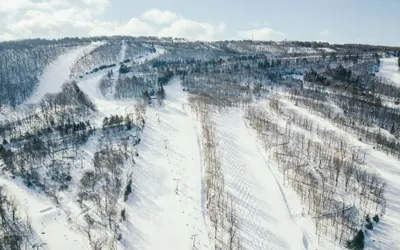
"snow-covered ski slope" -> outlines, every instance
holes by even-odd
[[[56,93],[60,91],[62,86],[65,82],[69,80],[69,75],[71,66],[81,57],[86,53],[88,53],[96,48],[102,44],[101,42],[95,42],[88,45],[80,47],[60,56],[54,61],[48,65],[39,79],[39,85],[34,94],[24,103],[34,103],[38,102],[48,93]]]
[[[186,97],[182,90],[178,81],[175,81],[165,88],[167,95],[162,108],[152,108],[148,110],[146,126],[142,135],[142,141],[139,145],[138,150],[140,154],[138,164],[139,170],[135,173],[134,186],[135,193],[129,203],[127,229],[130,237],[127,241],[132,248],[126,249],[173,249],[180,250],[191,249],[193,244],[192,235],[196,235],[195,242],[198,249],[211,249],[205,222],[205,213],[202,198],[202,176],[198,140],[194,121],[188,114],[183,111],[182,104],[186,102]]]
[[[133,178],[133,192],[124,206],[127,216],[126,221],[122,222],[123,237],[116,249],[142,249],[146,250],[171,249],[175,250],[202,249],[214,249],[212,242],[212,228],[209,221],[204,199],[204,171],[201,160],[202,154],[200,143],[199,125],[187,105],[189,93],[183,91],[179,79],[174,79],[165,87],[166,97],[161,106],[156,105],[148,107],[146,115],[146,124],[141,137],[141,142],[136,148],[139,154]],[[319,242],[312,219],[302,214],[303,207],[295,193],[289,187],[283,186],[281,173],[265,153],[252,128],[247,124],[241,109],[227,109],[213,114],[227,192],[234,197],[237,207],[240,230],[239,235],[243,249],[290,249],[295,250],[310,249],[343,249],[334,243]],[[79,223],[90,210],[83,210],[77,204],[74,194],[76,187],[71,187],[71,194],[62,195],[61,207],[56,205],[50,198],[27,188],[20,179],[9,179],[1,177],[0,182],[8,191],[16,196],[20,205],[30,216],[33,229],[40,241],[46,243],[42,248],[51,250],[92,249],[84,232],[79,229]],[[288,102],[286,108],[295,110],[321,126],[340,134],[351,144],[365,151],[367,166],[380,173],[387,183],[387,208],[381,224],[369,233],[366,249],[398,249],[400,242],[400,216],[400,166],[399,161],[376,150],[322,118]],[[96,127],[101,127],[104,116],[133,114],[135,101],[117,101],[110,95],[104,96],[99,89],[99,82],[105,71],[89,75],[78,81],[78,86],[94,103],[98,111],[91,120]],[[62,83],[68,79],[70,66],[84,53],[93,49],[100,44],[91,44],[63,55],[49,66],[42,75],[37,91],[26,103],[36,103],[47,93],[54,93],[60,91]],[[400,85],[399,71],[395,68],[395,58],[382,59],[380,74]],[[84,162],[85,167],[90,165],[98,138],[98,135],[92,137],[82,150],[87,158]],[[162,48],[157,47],[157,52],[136,60],[136,64],[152,59],[165,52]],[[125,57],[126,45],[122,44],[120,55],[121,62]],[[77,185],[79,175],[74,175],[74,185]],[[60,208],[68,208],[70,213]]]
[[[379,68],[379,73],[376,73],[380,76],[385,77],[391,81],[398,86],[400,86],[400,70],[397,63],[398,58],[396,57],[392,57],[388,58],[385,58],[381,59],[380,70]]]
[[[141,137],[141,142],[137,148],[140,155],[137,163],[139,171],[134,172],[133,188],[134,192],[126,207],[127,219],[123,233],[127,236],[122,242],[123,249],[190,249],[193,244],[192,235],[196,235],[195,244],[202,249],[211,248],[208,237],[202,200],[200,153],[198,146],[198,140],[194,122],[188,114],[184,112],[182,104],[186,102],[186,93],[183,92],[179,82],[175,80],[170,85],[165,87],[165,91],[168,93],[162,107],[149,108],[147,112],[146,126]],[[123,115],[133,112],[134,101],[114,101],[111,96],[104,97],[98,87],[99,82],[102,76],[97,74],[91,78],[87,77],[78,84],[82,91],[86,93],[96,106],[99,112],[95,121],[96,126],[101,126],[102,117],[118,114]],[[125,49],[122,44],[121,55]],[[178,194],[175,192],[178,184]],[[154,54],[161,55],[160,51]],[[149,59],[144,57],[139,60]]]
[[[201,178],[200,153],[197,141],[197,135],[194,122],[189,115],[182,110],[182,103],[186,102],[186,96],[183,92],[178,81],[174,81],[170,86],[166,86],[164,90],[168,93],[162,108],[157,107],[148,109],[145,129],[141,137],[141,142],[137,148],[139,156],[137,169],[134,173],[133,188],[134,192],[126,207],[127,219],[123,233],[126,237],[122,242],[123,249],[190,249],[193,243],[191,236],[196,234],[196,245],[202,248],[210,248],[204,217],[204,212],[201,197],[202,193]],[[79,86],[92,100],[99,110],[99,125],[102,117],[112,115],[129,113],[135,102],[117,102],[103,97],[97,87],[99,77],[80,82]],[[178,184],[178,195],[175,191]]]
[[[188,94],[183,92],[179,81],[175,80],[165,87],[166,98],[162,107],[149,108],[147,112],[146,126],[141,137],[142,141],[137,148],[139,153],[138,171],[134,173],[134,196],[128,201],[127,212],[128,216],[124,235],[131,235],[122,241],[125,249],[190,249],[193,244],[192,235],[197,235],[195,244],[198,249],[213,249],[209,237],[213,237],[211,233],[212,230],[202,196],[202,169],[200,157],[198,126],[193,115],[186,106]],[[216,119],[218,140],[221,146],[223,169],[228,190],[237,199],[240,223],[242,245],[247,249],[308,249],[316,240],[310,240],[308,235],[312,230],[304,230],[297,224],[287,203],[287,199],[281,185],[272,172],[262,153],[259,149],[249,128],[245,125],[242,112],[234,109],[232,112],[217,114]],[[81,90],[87,94],[96,105],[99,112],[97,127],[101,124],[101,117],[132,112],[134,101],[118,101],[103,96],[98,88],[101,75],[96,75],[91,78],[86,78],[78,83]],[[174,192],[178,185],[178,195]]]
[[[236,199],[240,226],[242,234],[241,239],[243,246],[247,249],[308,249],[308,243],[300,228],[296,225],[288,206],[285,194],[281,188],[279,182],[275,177],[260,151],[243,119],[243,113],[239,110],[233,110],[225,114],[220,114],[216,116],[216,124],[219,144],[219,149],[222,155],[222,162],[226,185],[229,191]]]
[[[387,202],[386,213],[381,225],[376,230],[372,232],[371,242],[368,244],[366,249],[400,249],[400,237],[396,237],[400,234],[400,201],[399,197],[400,193],[400,161],[381,152],[374,150],[371,146],[363,145],[367,154],[366,156],[366,160],[371,168],[376,170],[387,181],[386,196]],[[400,71],[397,65],[397,57],[393,57],[391,58],[387,58],[381,59],[381,63],[379,75],[388,79],[398,86],[400,86]]]

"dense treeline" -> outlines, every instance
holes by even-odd
[[[76,44],[72,44],[67,46],[55,45],[49,44],[51,45],[32,45],[29,47],[22,47],[17,46],[14,48],[0,49],[0,105],[9,105],[14,107],[28,98],[33,92],[37,86],[39,81],[39,78],[46,66],[60,55],[67,52],[69,50],[75,48]]]

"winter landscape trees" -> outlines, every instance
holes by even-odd
[[[58,41],[37,40],[0,44],[0,95],[1,99],[0,130],[1,139],[0,152],[2,172],[0,181],[6,184],[0,190],[0,249],[23,249],[28,245],[51,244],[40,223],[59,223],[44,219],[47,209],[39,216],[33,211],[34,225],[18,205],[22,201],[7,192],[7,184],[15,183],[47,199],[62,217],[67,232],[75,231],[85,239],[78,243],[92,249],[113,249],[152,248],[145,238],[150,234],[145,227],[138,229],[134,221],[140,217],[153,218],[179,214],[178,218],[202,220],[208,232],[195,231],[195,227],[184,232],[189,241],[191,235],[196,246],[207,245],[194,235],[203,233],[215,249],[242,249],[289,248],[288,241],[280,242],[274,230],[268,231],[264,225],[264,217],[274,217],[272,207],[256,198],[267,192],[256,180],[272,180],[282,203],[285,215],[301,235],[304,248],[340,248],[361,249],[369,244],[397,243],[396,239],[388,240],[382,231],[397,232],[396,224],[387,220],[388,216],[397,216],[396,199],[392,194],[400,185],[393,176],[398,177],[397,165],[400,158],[400,127],[399,84],[379,71],[387,58],[393,67],[395,48],[360,45],[340,45],[306,42],[290,42],[284,43],[248,41],[193,42],[149,37],[104,37]],[[94,49],[78,55],[69,72],[69,81],[57,83],[61,87],[57,93],[39,93],[44,97],[36,103],[19,105],[33,95],[40,82],[40,74],[59,56],[93,42],[99,42]],[[187,136],[182,132],[181,123],[186,132],[194,130],[198,140],[202,183],[201,200],[195,200],[189,193],[187,174],[192,165],[179,159],[195,159],[194,155],[178,152],[175,139]],[[250,156],[241,144],[244,138],[254,141]],[[176,214],[164,207],[179,201]],[[166,160],[152,169],[148,166],[157,159]],[[164,126],[165,121],[176,121],[173,127]],[[223,136],[236,136],[234,143]],[[179,180],[179,193],[175,189],[175,180]],[[255,169],[269,169],[264,172],[250,172]],[[249,162],[250,157],[257,156],[258,160]],[[141,150],[145,151],[146,158],[141,158]],[[169,173],[175,177],[165,181]],[[245,167],[257,163],[257,168]],[[366,230],[376,230],[372,236]],[[229,115],[237,118],[229,121]]]

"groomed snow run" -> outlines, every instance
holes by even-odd
[[[211,249],[207,228],[205,222],[205,213],[202,198],[202,176],[199,145],[194,121],[189,114],[185,112],[182,105],[187,102],[187,93],[183,92],[179,80],[173,80],[169,85],[165,86],[166,96],[162,106],[148,107],[146,115],[146,125],[141,136],[141,142],[137,147],[139,154],[133,175],[133,193],[125,206],[127,217],[121,228],[124,236],[121,242],[122,249],[143,249],[156,250],[163,249],[185,250],[192,249],[193,241],[198,249]],[[101,126],[102,118],[112,115],[123,115],[134,112],[134,105],[136,101],[120,101],[109,99],[103,96],[98,87],[101,75],[82,80],[78,84],[81,90],[88,95],[98,109],[97,115],[93,122],[97,126]],[[175,192],[178,184],[178,194]],[[196,235],[194,242],[192,235]]]
[[[102,42],[94,42],[88,45],[80,47],[62,55],[48,65],[39,79],[39,84],[33,95],[25,102],[27,104],[36,103],[40,101],[47,93],[56,93],[61,91],[61,87],[65,82],[69,80],[70,69],[76,61],[80,58],[86,53],[90,52],[102,44]]]
[[[245,249],[263,250],[268,249],[288,249],[299,250],[308,248],[308,243],[301,230],[295,223],[288,206],[285,195],[278,182],[260,151],[243,119],[241,110],[232,110],[224,114],[217,114],[215,119],[219,146],[218,147],[221,155],[226,187],[229,193],[234,196],[237,204],[239,224],[241,231],[241,243]]]
[[[390,58],[385,58],[381,59],[381,62],[379,72],[377,75],[384,77],[388,79],[400,87],[400,70],[397,63],[398,58],[396,57],[392,57]]]
[[[126,249],[147,249],[158,250],[162,249],[185,250],[191,249],[195,241],[196,249],[212,249],[209,240],[206,225],[202,199],[202,176],[199,146],[197,134],[194,121],[189,114],[184,111],[182,104],[187,102],[185,94],[178,80],[173,80],[170,85],[164,87],[166,94],[166,98],[162,107],[149,108],[147,112],[146,126],[141,136],[142,140],[138,147],[139,154],[137,170],[134,174],[134,193],[132,198],[128,201],[126,231],[125,235],[129,235],[124,245]],[[192,235],[196,235],[194,242]],[[178,187],[178,193],[174,190]]]

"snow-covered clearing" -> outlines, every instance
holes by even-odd
[[[308,245],[307,240],[300,229],[296,224],[288,207],[286,197],[282,190],[278,181],[271,171],[270,167],[263,157],[244,122],[242,116],[242,112],[233,109],[226,114],[220,114],[216,116],[216,124],[219,144],[219,149],[222,155],[222,163],[227,189],[236,198],[239,220],[239,225],[241,232],[242,243],[246,249],[307,249]]]
[[[39,102],[43,98],[45,94],[50,93],[56,93],[61,91],[61,87],[65,82],[69,80],[70,69],[75,62],[86,53],[88,53],[96,48],[102,44],[100,41],[95,43],[91,43],[90,45],[82,46],[67,53],[62,55],[53,62],[48,65],[40,77],[39,81],[39,85],[34,94],[25,102],[26,104]]]
[[[162,107],[148,108],[147,113],[146,126],[141,137],[141,142],[137,148],[140,155],[138,160],[133,182],[134,188],[133,196],[126,206],[127,219],[125,223],[123,245],[125,249],[190,249],[193,243],[191,236],[196,234],[196,246],[200,248],[210,248],[207,231],[203,214],[200,158],[194,121],[184,112],[182,104],[186,102],[186,94],[182,89],[178,81],[173,81],[170,86],[165,86],[166,98]],[[94,122],[96,126],[101,126],[102,117],[118,114],[123,115],[133,112],[134,101],[118,101],[104,97],[98,87],[98,83],[102,76],[98,75],[92,78],[83,80],[78,84],[81,90],[87,94],[97,107],[98,113]],[[178,195],[174,192],[178,183]],[[149,58],[140,58],[144,60]]]
[[[381,62],[379,72],[377,75],[384,77],[388,79],[398,86],[400,87],[400,70],[397,64],[397,57],[392,57],[390,58],[385,58],[381,59]]]

